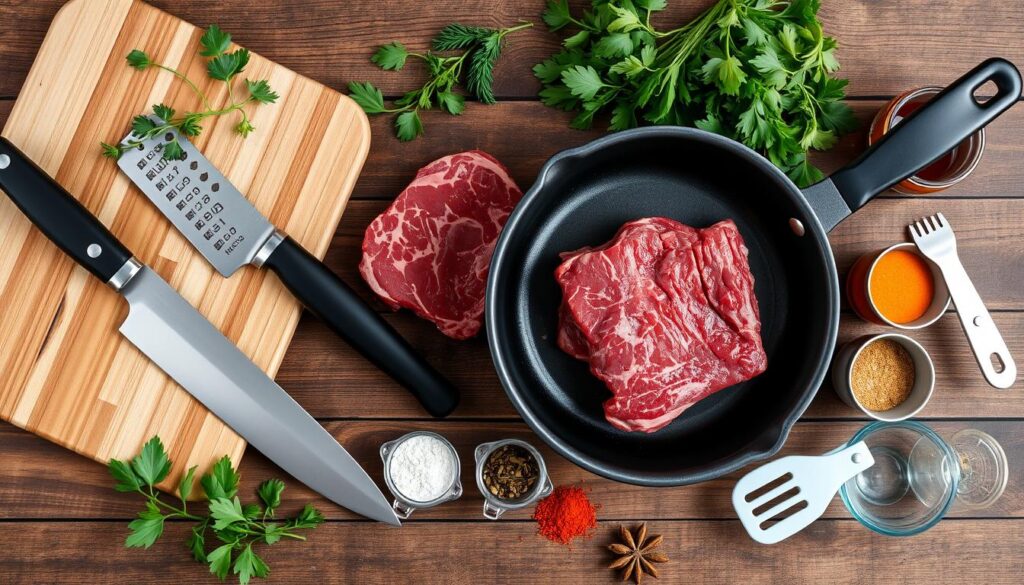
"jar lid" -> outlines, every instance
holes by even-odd
[[[975,510],[989,507],[1002,495],[1007,485],[1008,477],[1008,465],[1005,453],[1000,444],[991,436],[979,430],[973,429],[966,429],[953,434],[949,444],[956,453],[961,470],[961,478],[957,491],[957,499],[960,505]]]

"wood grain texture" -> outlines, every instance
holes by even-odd
[[[180,111],[197,107],[195,97],[169,73],[152,70],[141,73],[126,66],[124,56],[135,46],[197,79],[215,104],[227,99],[223,85],[206,78],[204,61],[197,53],[202,30],[154,8],[129,0],[78,0],[67,5],[54,21],[20,97],[7,118],[3,134],[88,207],[142,261],[149,264],[271,376],[278,369],[299,317],[300,306],[274,276],[248,267],[231,279],[223,280],[109,160],[101,158],[98,141],[116,142],[126,131],[128,120],[154,103],[166,102]],[[0,361],[0,417],[97,460],[133,455],[147,438],[159,433],[176,459],[204,467],[225,453],[238,460],[245,443],[165,375],[117,332],[127,307],[121,298],[72,262],[40,234],[6,197],[0,203]],[[208,119],[197,145],[271,220],[319,256],[325,253],[369,147],[368,124],[359,107],[342,95],[254,54],[247,74],[268,79],[282,97],[277,104],[254,109],[249,113],[258,131],[245,141],[233,133],[234,119]]]
[[[379,484],[383,485],[379,445],[410,431],[424,429],[438,432],[450,439],[460,454],[464,494],[460,499],[432,509],[416,511],[409,522],[440,520],[481,520],[482,500],[473,478],[473,448],[481,443],[508,437],[522,438],[540,448],[552,479],[559,485],[578,483],[586,487],[592,500],[601,506],[598,516],[603,521],[641,518],[703,520],[737,518],[730,504],[731,491],[738,477],[756,465],[725,477],[696,485],[647,490],[607,480],[580,469],[548,448],[522,422],[422,421],[342,421],[324,423]],[[0,465],[6,471],[0,478],[0,521],[55,518],[130,520],[141,506],[140,499],[114,492],[112,481],[103,466],[73,455],[26,432],[8,426],[0,428],[0,439],[6,447],[0,451]],[[278,477],[286,480],[282,511],[291,513],[311,501],[331,520],[353,520],[359,517],[325,500],[290,477],[255,451],[246,455],[241,465],[243,499],[252,497],[258,484],[266,478]],[[843,443],[867,422],[801,422],[796,425],[781,454],[821,454]],[[940,435],[948,437],[962,428],[977,428],[989,433],[1000,442],[1011,462],[1024,460],[1024,430],[1018,421],[982,421],[928,422]],[[1012,464],[1006,492],[991,508],[976,511],[952,510],[952,517],[1011,517],[1024,519],[1024,468]],[[837,496],[825,514],[829,518],[851,518]],[[534,507],[507,513],[502,519],[528,520]]]
[[[1017,520],[948,520],[914,538],[896,539],[872,533],[853,521],[821,521],[786,542],[769,547],[755,543],[746,536],[738,521],[710,522],[661,521],[650,524],[650,532],[664,536],[663,550],[669,557],[661,579],[643,582],[672,584],[773,585],[781,583],[815,583],[871,585],[969,582],[990,585],[1018,585],[1024,566],[1018,547],[1024,536],[1024,522]],[[578,541],[572,548],[552,543],[536,535],[533,523],[502,523],[499,531],[493,524],[456,522],[441,524],[421,524],[395,529],[360,523],[335,523],[319,528],[308,543],[283,543],[267,551],[272,583],[323,584],[378,583],[494,583],[521,585],[619,582],[605,566],[613,559],[604,546],[612,542],[619,523],[609,522],[598,527],[590,540]],[[92,585],[116,578],[117,582],[134,583],[151,582],[157,575],[163,583],[221,583],[194,562],[167,563],[165,559],[180,557],[188,528],[178,523],[168,526],[164,539],[148,551],[123,549],[110,535],[111,524],[94,522],[66,523],[35,522],[0,525],[0,539],[18,541],[17,554],[9,547],[0,548],[0,561],[12,583],[56,582]]]
[[[312,0],[300,3],[289,0],[263,0],[255,11],[251,0],[222,0],[214,4],[201,0],[156,0],[154,4],[188,21],[204,24],[214,21],[235,34],[240,43],[300,73],[316,78],[337,90],[354,80],[372,80],[393,95],[407,91],[423,71],[413,65],[400,73],[382,72],[368,61],[374,46],[397,40],[416,50],[424,50],[437,30],[452,21],[489,26],[509,26],[521,21],[535,22],[535,28],[511,36],[496,74],[498,97],[534,97],[539,87],[529,68],[557,50],[562,35],[547,32],[540,19],[545,0],[498,2],[487,0],[436,0],[413,8],[402,0],[383,0],[371,3]],[[842,75],[851,79],[849,94],[863,96],[890,96],[909,88],[947,83],[987,57],[999,55],[1024,63],[1024,48],[1019,41],[1019,23],[1024,17],[1024,5],[1018,2],[994,2],[979,10],[974,2],[944,2],[937,6],[930,0],[847,0],[824,2],[820,14],[825,32],[838,39]],[[0,61],[10,73],[0,78],[0,95],[11,96],[18,91],[45,29],[62,0],[0,0]],[[674,0],[653,21],[660,28],[675,28],[711,4],[711,0]],[[572,0],[577,10],[588,2]]]

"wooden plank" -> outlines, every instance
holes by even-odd
[[[662,534],[669,563],[659,567],[662,577],[653,583],[761,584],[826,582],[831,584],[900,583],[961,583],[967,575],[969,582],[991,585],[1018,585],[1024,565],[1018,546],[1024,537],[1024,522],[1017,520],[946,520],[918,537],[898,539],[874,534],[853,521],[821,521],[785,542],[769,547],[752,542],[737,521],[702,523],[663,521],[649,524],[650,534]],[[272,569],[272,583],[376,584],[393,583],[498,583],[517,585],[610,582],[617,576],[605,567],[614,558],[604,547],[615,540],[618,522],[600,524],[590,540],[579,541],[570,548],[554,544],[536,535],[533,524],[503,522],[499,528],[492,524],[455,522],[390,528],[362,523],[333,523],[314,530],[308,543],[289,542],[259,549]],[[179,522],[168,526],[160,542],[150,550],[125,549],[114,535],[122,533],[108,523],[73,523],[34,522],[0,525],[0,537],[6,542],[0,553],[6,583],[13,585],[46,582],[89,585],[110,580],[114,574],[120,582],[220,583],[205,568],[191,561],[183,545],[189,529]]]
[[[458,500],[432,509],[416,511],[411,520],[418,521],[440,519],[481,520],[482,499],[474,482],[473,448],[480,443],[507,437],[523,438],[540,448],[555,485],[580,483],[587,488],[593,501],[601,506],[598,518],[605,520],[638,518],[659,519],[727,519],[736,517],[730,503],[731,490],[744,471],[694,486],[650,489],[610,481],[584,471],[548,448],[521,422],[431,421],[351,421],[324,423],[379,484],[383,486],[379,445],[418,428],[433,430],[449,437],[460,454],[464,495]],[[0,429],[0,467],[6,471],[0,478],[0,519],[41,519],[51,517],[85,519],[130,519],[141,506],[139,498],[114,492],[110,476],[102,466],[74,455],[4,424]],[[989,433],[1003,445],[1010,463],[1010,476],[1005,494],[989,509],[977,511],[953,510],[953,516],[1024,518],[1024,469],[1018,463],[1024,459],[1024,428],[1016,421],[928,422],[938,433],[947,438],[961,428],[977,428]],[[251,497],[258,483],[270,477],[281,477],[289,483],[282,510],[294,511],[311,501],[331,519],[356,519],[352,513],[328,503],[254,451],[248,454],[241,464],[243,499]],[[797,424],[781,454],[821,454],[843,443],[865,424],[860,422],[804,422]],[[846,509],[837,497],[826,513],[828,518],[850,518]],[[531,508],[507,513],[507,518],[525,520],[533,513]]]
[[[115,142],[125,133],[132,115],[164,102],[180,110],[197,106],[196,96],[170,73],[152,68],[143,74],[124,65],[126,51],[139,46],[191,74],[205,70],[206,61],[198,53],[201,30],[168,14],[133,0],[76,1],[68,4],[54,21],[20,97],[6,118],[3,134],[97,216],[142,261],[152,267],[259,366],[274,375],[300,316],[300,304],[276,278],[250,267],[225,281],[133,186],[112,161],[101,156],[99,140]],[[117,330],[128,309],[120,296],[77,266],[41,234],[7,197],[0,201],[0,417],[100,461],[133,453],[154,433],[161,434],[176,457],[204,468],[225,452],[238,460],[245,442],[168,377]],[[260,131],[243,142],[234,130],[237,119],[208,120],[196,146],[274,222],[318,256],[325,254],[369,147],[369,126],[364,114],[349,98],[252,53],[247,74],[269,79],[281,98],[272,106],[245,109]],[[200,195],[218,187],[181,186],[173,184],[162,192],[198,215],[191,219],[208,239],[234,232],[231,222],[205,216]],[[223,103],[228,93],[224,86],[207,79],[201,85],[214,104]],[[154,162],[145,170],[165,178],[175,172]],[[249,234],[239,234],[222,243],[233,244]]]
[[[323,325],[308,316],[302,320],[276,379],[293,396],[315,416],[325,418],[416,418],[426,416],[420,405],[389,378],[357,355]],[[1020,383],[1011,391],[997,391],[984,382],[955,315],[949,314],[930,328],[910,334],[929,350],[936,364],[937,382],[932,399],[919,416],[926,418],[971,417],[987,418],[1024,417],[1024,392],[1019,391]],[[498,382],[485,342],[481,338],[460,342],[443,337],[432,325],[406,313],[386,316],[400,333],[462,391],[462,401],[452,416],[459,418],[505,418],[518,416]],[[860,413],[838,400],[827,378],[805,416],[820,419],[860,417]],[[993,317],[1007,342],[1012,355],[1024,356],[1024,312],[999,312]],[[890,330],[865,323],[848,314],[841,321],[839,344],[862,335]]]
[[[186,20],[198,23],[216,22],[236,36],[239,42],[275,61],[338,89],[352,80],[370,80],[383,86],[389,94],[399,94],[411,88],[422,76],[422,69],[413,65],[398,73],[380,71],[368,60],[375,46],[397,40],[416,50],[425,50],[436,31],[453,21],[490,26],[509,26],[522,21],[536,22],[537,27],[511,36],[496,74],[498,96],[533,96],[539,87],[530,70],[533,65],[556,51],[562,35],[547,32],[540,20],[544,0],[495,3],[489,0],[439,0],[431,3],[430,10],[411,10],[401,1],[362,3],[315,0],[299,4],[285,0],[267,0],[256,11],[247,0],[225,0],[213,6],[202,0],[157,0],[152,3]],[[820,13],[825,33],[838,38],[841,74],[851,79],[850,94],[866,96],[894,95],[905,89],[947,83],[987,57],[999,55],[1024,63],[1024,49],[1018,41],[1024,6],[1016,2],[996,2],[980,10],[972,3],[944,3],[939,9],[927,0],[888,2],[853,0],[824,3]],[[5,63],[5,76],[0,79],[0,96],[16,95],[48,23],[63,0],[46,0],[18,4],[18,18],[7,18],[0,22],[0,62]],[[654,18],[654,24],[662,29],[680,26],[710,4],[710,0],[670,0],[668,10]],[[586,3],[573,1],[575,7]]]

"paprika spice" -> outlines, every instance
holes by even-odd
[[[559,486],[547,497],[539,502],[532,517],[537,521],[539,533],[550,540],[563,544],[569,544],[574,538],[586,536],[597,525],[596,507],[591,503],[584,490],[578,486]]]

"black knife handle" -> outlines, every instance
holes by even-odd
[[[106,283],[132,256],[128,249],[87,209],[10,142],[5,138],[0,137],[0,188],[47,237],[77,262]]]
[[[409,390],[434,417],[442,417],[451,413],[459,402],[459,392],[439,373],[434,369],[374,310],[370,307],[347,285],[324,265],[290,237],[285,237],[266,259],[264,265],[273,270],[287,287],[305,306],[362,355]]]

